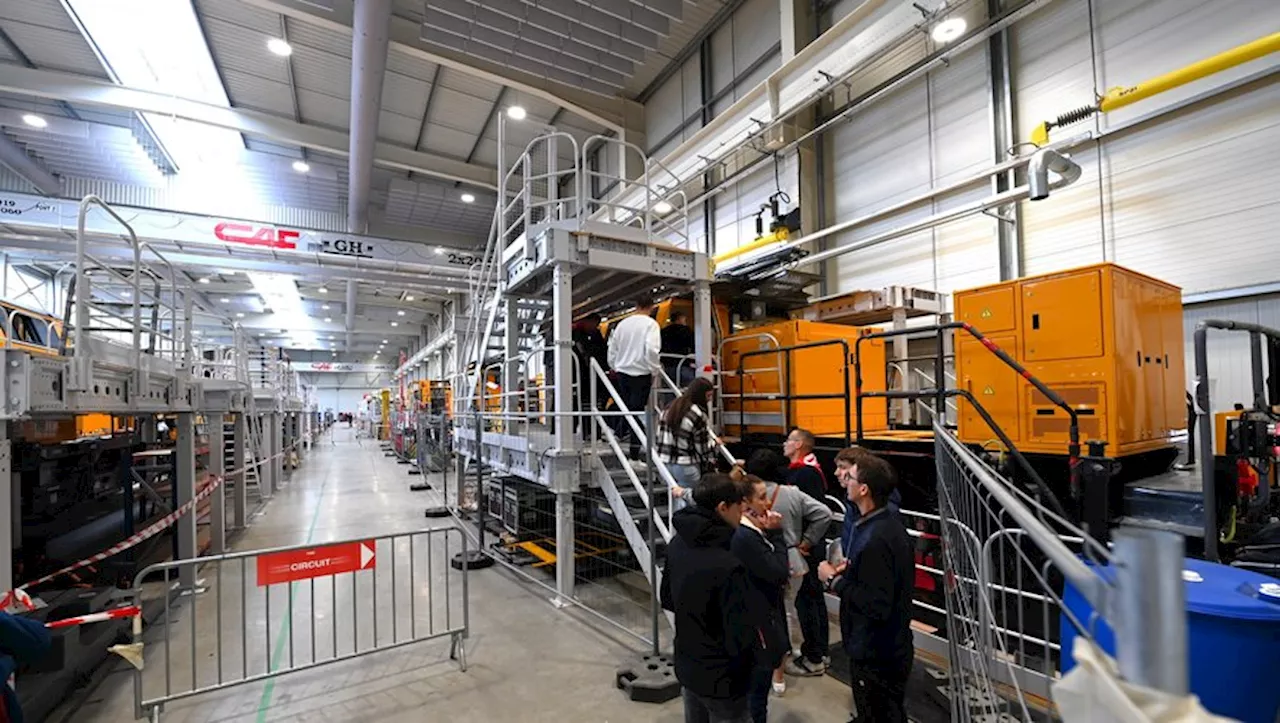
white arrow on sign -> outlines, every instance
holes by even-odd
[[[360,569],[367,569],[373,565],[376,551],[365,543],[360,543]]]

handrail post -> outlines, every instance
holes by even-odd
[[[646,438],[646,483],[649,506],[648,524],[649,576],[651,592],[650,608],[652,644],[651,651],[656,656],[660,654],[659,633],[659,600],[657,564],[656,535],[658,507],[655,491],[655,465],[654,442],[656,422],[656,385],[651,385],[645,408]]]

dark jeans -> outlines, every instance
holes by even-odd
[[[618,372],[617,379],[619,393],[628,410],[633,413],[643,413],[647,404],[653,381],[652,375],[634,376]],[[618,439],[630,438],[630,456],[637,459],[640,454],[640,441],[633,433],[630,425],[625,416],[616,416],[614,427]],[[644,428],[643,418],[637,418],[640,428]],[[646,429],[646,434],[651,433]]]
[[[829,652],[829,625],[823,586],[817,575],[817,561],[824,558],[816,557],[809,560],[809,572],[803,577],[796,597],[795,606],[799,626],[803,636],[801,652],[808,661],[815,663],[822,661]]]
[[[686,723],[751,723],[752,719],[748,714],[747,703],[746,699],[715,699],[707,698],[691,692],[686,688],[682,692]]]
[[[851,685],[856,714],[854,720],[858,723],[906,723],[905,700],[906,687],[913,662],[909,657],[904,664],[897,664],[882,668],[852,663],[851,674]]]
[[[772,688],[773,670],[765,668],[758,668],[753,671],[748,697],[748,710],[752,723],[766,723],[767,717],[769,696]]]

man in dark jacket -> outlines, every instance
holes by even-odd
[[[691,359],[679,359],[694,354],[695,337],[693,330],[688,326],[687,317],[684,311],[672,310],[668,324],[661,331],[661,351],[663,367],[669,377],[681,388],[687,386],[695,376],[696,366]]]
[[[686,723],[748,723],[747,698],[753,672],[756,667],[762,623],[767,620],[767,605],[750,581],[745,565],[730,551],[730,542],[743,514],[744,486],[723,474],[704,475],[694,492],[695,505],[676,512],[672,521],[676,532],[667,549],[667,558],[660,590],[662,606],[675,615],[674,663],[677,678],[682,685]]]
[[[869,453],[860,457],[846,483],[848,499],[860,512],[844,561],[837,567],[823,560],[817,574],[841,598],[840,619],[843,646],[850,660],[853,697],[857,723],[905,723],[905,691],[913,660],[913,645],[910,627],[914,569],[910,539],[900,521],[888,511],[888,503],[896,482],[892,468],[883,460]]]
[[[788,674],[800,676],[822,676],[826,671],[829,642],[829,626],[822,584],[816,574],[816,565],[823,557],[823,550],[813,548],[808,542],[801,542],[796,546],[808,563],[808,572],[801,578],[795,599],[796,614],[803,637],[800,654],[788,662],[785,669]],[[812,432],[797,427],[791,431],[784,443],[783,451],[788,460],[786,483],[794,486],[821,503],[825,499],[826,480],[816,456],[813,452],[816,441]]]
[[[31,619],[0,612],[0,685],[3,689],[0,713],[0,720],[16,723],[22,723],[24,719],[16,693],[7,683],[20,665],[33,663],[48,654],[52,644],[51,635],[42,623]]]
[[[785,616],[784,595],[790,573],[783,515],[772,508],[767,482],[750,473],[742,480],[747,496],[741,524],[734,533],[730,549],[747,569],[749,580],[768,605],[768,623],[762,631],[762,643],[748,696],[748,708],[753,723],[765,723],[767,719],[768,701],[775,671],[781,664],[790,648]],[[785,691],[785,686],[780,686],[778,692]]]
[[[599,329],[601,322],[601,315],[593,312],[574,324],[572,330],[572,341],[574,353],[577,358],[577,368],[578,386],[575,390],[575,407],[579,412],[588,411],[592,401],[592,385],[596,386],[595,402],[603,407],[609,398],[608,393],[603,383],[592,372],[590,362],[594,359],[604,372],[608,372],[607,345]],[[584,417],[580,422],[584,437],[588,436],[588,431],[591,425]]]

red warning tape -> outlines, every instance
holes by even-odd
[[[136,616],[141,613],[141,607],[134,605],[107,610],[102,612],[68,618],[46,623],[45,627],[51,629],[57,629],[110,620]]]
[[[29,610],[35,610],[35,605],[26,590],[40,585],[61,576],[94,564],[131,548],[165,530],[205,499],[225,481],[225,477],[216,477],[196,494],[194,498],[154,523],[103,551],[37,579],[18,586],[0,598],[0,610],[7,610],[16,602],[20,603]],[[228,472],[227,475],[234,476],[254,466],[260,466],[267,462],[283,456],[298,446],[294,444],[286,448],[279,454]]]

